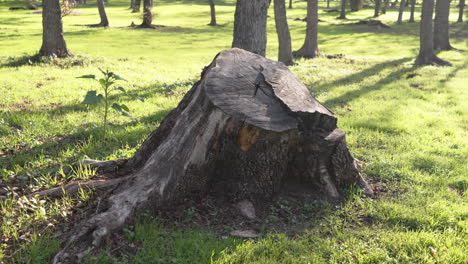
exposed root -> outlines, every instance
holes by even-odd
[[[448,66],[452,66],[452,64],[451,63],[440,58],[433,54],[429,56],[423,56],[420,54],[419,54],[415,62],[416,65],[431,65]]]

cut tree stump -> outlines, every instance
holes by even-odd
[[[324,199],[341,199],[340,191],[343,187],[356,184],[364,188],[365,192],[370,195],[372,191],[361,176],[345,142],[345,133],[336,126],[337,120],[333,113],[311,96],[307,88],[283,64],[243,50],[234,48],[220,52],[210,65],[203,70],[201,78],[188,92],[178,106],[168,114],[159,127],[148,137],[134,157],[125,161],[97,163],[100,167],[115,171],[116,177],[124,177],[121,183],[102,199],[104,206],[93,216],[75,227],[70,233],[60,252],[55,257],[52,263],[76,263],[98,246],[112,232],[120,228],[140,210],[155,208],[178,201],[191,195],[210,192],[236,203],[242,201],[252,201],[254,205],[269,199],[282,188],[284,181],[293,180],[314,186],[314,191]]]

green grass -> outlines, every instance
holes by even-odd
[[[156,220],[137,222],[124,238],[141,246],[135,253],[113,260],[105,254],[89,262],[103,263],[283,263],[468,263],[468,210],[466,189],[468,185],[468,159],[467,132],[468,128],[467,53],[455,51],[443,52],[438,55],[453,63],[453,67],[416,67],[412,64],[419,48],[418,24],[396,25],[396,9],[378,18],[392,27],[384,29],[342,24],[372,17],[372,9],[347,14],[348,20],[335,20],[336,15],[320,11],[319,43],[320,51],[326,54],[346,54],[340,59],[299,60],[291,69],[320,101],[335,112],[339,119],[339,126],[347,132],[347,140],[353,155],[363,162],[363,173],[381,191],[377,199],[364,198],[357,190],[351,190],[346,203],[322,207],[308,224],[307,231],[291,236],[267,230],[267,237],[253,241],[223,239],[206,230],[177,228],[163,225]],[[41,16],[27,11],[8,11],[8,7],[22,5],[12,1],[0,1],[0,182],[11,187],[10,193],[26,194],[40,189],[58,186],[64,181],[87,178],[94,173],[84,168],[67,175],[63,172],[69,165],[83,158],[110,159],[131,157],[143,140],[177,104],[185,93],[198,78],[202,68],[222,49],[229,48],[232,40],[234,1],[225,1],[217,6],[219,27],[209,27],[209,7],[204,1],[160,1],[155,8],[157,15],[154,22],[168,27],[158,30],[137,30],[126,27],[133,21],[139,24],[140,18],[129,11],[127,2],[110,0],[107,11],[111,25],[110,29],[97,29],[84,26],[98,22],[97,7],[93,5],[78,8],[83,14],[64,18],[65,37],[69,48],[76,56],[69,59],[28,63],[29,58],[37,52],[41,43]],[[77,197],[41,201],[20,199],[11,195],[0,201],[0,263],[45,263],[58,248],[58,242],[50,237],[70,215],[73,207],[92,198],[92,193],[84,191]],[[127,79],[126,88],[137,93],[145,99],[144,103],[121,99],[140,121],[134,122],[114,114],[110,121],[114,124],[110,139],[103,140],[99,128],[101,117],[99,108],[87,108],[80,104],[88,90],[97,88],[94,82],[74,78],[86,74],[99,74],[97,67],[110,69]],[[305,16],[305,3],[299,1],[288,13],[294,48],[299,48],[304,37],[306,23],[292,19]],[[453,23],[451,27],[452,43],[456,48],[467,49],[467,26]],[[269,12],[267,57],[276,59],[277,45],[272,10]],[[455,22],[457,14],[454,7],[450,20]]]

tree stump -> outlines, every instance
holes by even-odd
[[[283,182],[293,179],[316,186],[315,190],[325,198],[339,199],[341,187],[356,184],[362,186],[368,194],[372,192],[360,175],[354,160],[347,147],[344,132],[336,127],[337,120],[333,113],[312,97],[307,89],[288,69],[283,63],[273,61],[241,49],[234,48],[220,52],[210,65],[203,70],[201,78],[185,96],[178,106],[162,121],[160,127],[149,136],[132,159],[113,163],[106,162],[106,170],[125,178],[105,199],[107,203],[96,215],[75,227],[62,249],[54,258],[54,263],[72,263],[78,261],[96,247],[108,234],[124,225],[138,210],[154,208],[177,201],[194,193],[214,192],[235,202],[245,200],[256,202],[270,198],[281,189]]]

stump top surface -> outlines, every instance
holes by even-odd
[[[297,79],[283,63],[267,59],[261,56],[241,49],[235,48],[221,51],[215,59],[212,67],[206,74],[204,84],[205,91],[213,104],[228,114],[255,126],[268,130],[279,132],[297,128],[299,123],[295,113],[318,113],[329,116],[334,117],[332,112],[318,102],[310,93],[304,84]]]

